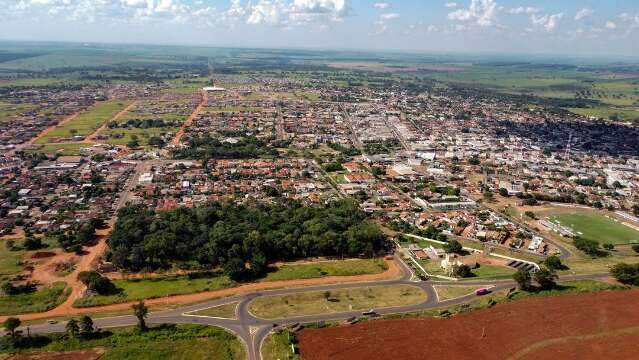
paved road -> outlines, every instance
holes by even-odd
[[[473,294],[454,299],[439,302],[433,285],[459,285],[483,287],[493,286],[493,291],[510,288],[516,285],[512,280],[476,281],[415,281],[412,271],[397,255],[394,261],[397,261],[403,274],[401,279],[371,282],[346,283],[297,288],[287,288],[261,291],[214,300],[194,305],[188,305],[172,310],[150,313],[147,322],[153,324],[166,323],[187,324],[201,324],[221,327],[235,334],[243,343],[246,349],[249,360],[260,360],[260,348],[264,339],[274,327],[291,325],[297,323],[307,323],[342,320],[362,316],[361,310],[338,313],[293,317],[271,320],[260,319],[251,314],[249,310],[249,303],[253,300],[260,297],[292,294],[311,291],[326,291],[358,287],[370,285],[411,285],[421,288],[428,296],[423,302],[415,305],[376,309],[377,314],[384,315],[420,311],[465,303],[471,301],[477,297]],[[240,303],[236,309],[236,319],[225,319],[199,316],[195,316],[190,313],[216,306],[236,302]],[[138,322],[135,317],[131,315],[93,319],[97,327],[104,328],[134,325]],[[65,322],[61,322],[57,324],[43,324],[30,326],[30,333],[47,333],[64,331]],[[578,280],[609,277],[608,273],[561,277],[561,280]]]

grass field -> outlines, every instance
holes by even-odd
[[[50,143],[53,138],[68,138],[76,135],[81,136],[85,136],[89,135],[95,131],[103,124],[110,119],[127,106],[130,102],[118,100],[112,100],[97,103],[67,123],[57,127],[37,141],[38,144]]]
[[[438,295],[439,301],[443,301],[460,297],[471,294],[480,287],[476,286],[434,286],[435,289]]]
[[[67,143],[49,144],[45,144],[41,147],[37,149],[32,150],[28,150],[29,153],[44,154],[48,154],[57,153],[64,156],[69,156],[80,155],[80,150],[83,148],[90,147],[90,144],[80,143]]]
[[[335,290],[328,292],[318,291],[276,296],[269,296],[256,299],[249,304],[249,309],[255,316],[266,319],[273,319],[297,316],[344,312],[354,310],[360,310],[417,304],[426,300],[426,294],[419,288],[407,285],[399,285],[395,286],[374,286]]]
[[[620,120],[626,121],[630,121],[639,120],[639,108],[619,108],[607,106],[598,106],[600,107],[584,108],[569,108],[570,111],[577,114],[585,116],[607,119],[609,119],[612,115],[616,114]]]
[[[603,243],[607,243],[615,245],[627,244],[636,242],[639,243],[639,232],[627,226],[616,220],[610,215],[590,210],[574,209],[558,209],[541,212],[540,216],[547,217],[553,222],[557,222],[574,230],[579,235],[585,238]]]
[[[43,312],[51,309],[57,306],[66,300],[70,293],[70,289],[66,289],[66,283],[62,282],[57,282],[48,287],[36,291],[32,293],[15,295],[4,295],[0,296],[0,315],[11,315],[24,313]]]
[[[117,294],[111,295],[99,295],[74,301],[74,307],[87,307],[147,299],[217,290],[236,286],[237,284],[221,273],[216,273],[206,277],[190,279],[185,275],[169,275],[125,280],[121,279],[112,281],[121,292]],[[317,278],[329,276],[350,276],[373,273],[381,273],[387,269],[386,263],[381,259],[358,259],[354,260],[341,260],[293,265],[284,265],[269,274],[259,281],[272,281]]]
[[[30,110],[36,107],[32,104],[15,104],[0,102],[0,122],[8,120],[13,116]]]
[[[262,281],[272,281],[296,279],[302,279],[317,278],[327,276],[353,276],[357,275],[382,273],[389,268],[383,259],[355,259],[357,260],[331,261],[327,261],[296,265],[284,265],[279,267],[276,271],[268,273]]]
[[[220,328],[200,325],[161,325],[150,329],[145,332],[140,332],[133,328],[119,328],[104,330],[92,339],[67,339],[60,336],[52,335],[49,341],[44,340],[40,346],[20,350],[20,352],[50,352],[71,351],[83,349],[104,348],[107,352],[99,359],[136,360],[177,359],[222,359],[226,360],[245,359],[246,355],[242,344],[236,337]]]
[[[150,138],[154,136],[158,136],[165,133],[176,134],[179,128],[148,128],[144,129],[140,128],[116,128],[112,129],[105,129],[99,134],[112,136],[115,134],[122,134],[122,137],[111,137],[103,142],[114,145],[126,145],[131,139],[134,134],[138,137],[138,141],[141,146],[147,146]]]
[[[300,357],[292,351],[291,344],[295,335],[286,330],[281,330],[270,333],[264,340],[261,349],[262,360],[298,360]]]
[[[6,280],[21,272],[22,270],[22,266],[21,264],[23,255],[27,252],[21,251],[12,251],[8,250],[3,241],[0,245],[0,280]]]
[[[239,302],[234,302],[225,304],[209,308],[199,311],[188,313],[191,315],[206,316],[211,317],[232,319],[236,319],[236,309]]]
[[[186,276],[160,276],[144,279],[114,280],[113,282],[118,289],[122,289],[120,293],[115,295],[100,295],[88,298],[77,299],[74,303],[74,307],[86,307],[124,302],[169,296],[217,290],[234,286],[234,282],[230,281],[227,277],[221,274],[217,274],[209,277],[190,279]]]
[[[502,279],[509,278],[515,273],[514,269],[501,266],[491,265],[483,265],[476,269],[472,268],[472,273],[476,276],[464,279],[460,279],[461,281],[466,280],[489,279]],[[420,262],[427,272],[433,275],[449,276],[441,267],[439,261],[420,260]]]

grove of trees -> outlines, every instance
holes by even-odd
[[[298,202],[283,200],[272,204],[231,205],[214,202],[193,208],[179,208],[172,211],[156,213],[141,205],[131,205],[121,209],[109,240],[111,262],[118,268],[135,271],[167,268],[175,264],[203,268],[222,267],[227,275],[235,280],[245,280],[265,275],[268,262],[318,256],[372,256],[387,251],[391,246],[376,223],[369,220],[353,200],[344,200],[324,206],[307,207]]]

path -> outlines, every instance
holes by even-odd
[[[178,145],[185,132],[186,128],[187,128],[191,125],[193,121],[199,114],[202,110],[208,103],[208,92],[203,90],[202,89],[201,95],[202,93],[202,100],[201,102],[187,119],[182,125],[180,129],[176,134],[176,136],[172,139],[171,144],[174,145]]]
[[[110,122],[116,121],[122,116],[128,112],[133,106],[137,105],[138,101],[139,100],[135,100],[111,118],[106,121],[97,129],[83,140],[82,143],[90,144],[95,143],[95,140],[99,133],[103,131],[107,127]]]

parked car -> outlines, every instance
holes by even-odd
[[[485,295],[491,292],[489,289],[485,288],[481,288],[474,291],[476,296],[480,296]]]

